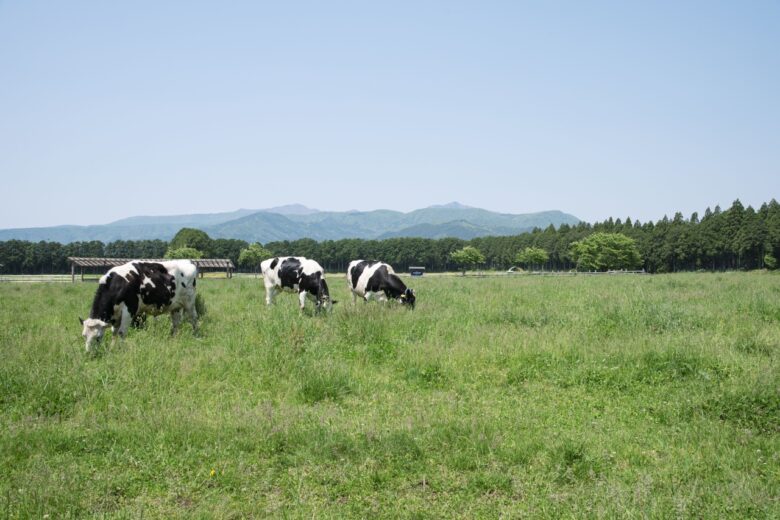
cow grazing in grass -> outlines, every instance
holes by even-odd
[[[113,268],[100,278],[88,320],[79,318],[83,326],[82,334],[86,341],[86,348],[89,353],[95,343],[101,340],[107,328],[112,326],[113,336],[124,337],[133,320],[145,314],[157,315],[170,312],[172,323],[172,333],[176,331],[184,313],[188,316],[193,326],[193,330],[197,330],[197,312],[195,308],[197,268],[190,260],[173,260],[159,263],[153,262],[133,261]]]
[[[367,301],[372,297],[382,301],[393,299],[414,309],[416,297],[414,291],[406,286],[394,272],[393,267],[386,263],[377,261],[355,260],[348,265],[347,276],[348,286],[352,294],[353,304],[358,296]]]
[[[336,301],[331,301],[327,284],[324,275],[324,270],[316,261],[302,257],[276,257],[261,262],[261,270],[265,285],[267,305],[271,305],[276,292],[284,290],[298,293],[300,309],[304,309],[306,298],[311,299],[315,304],[315,309],[318,311],[322,309],[331,310]]]

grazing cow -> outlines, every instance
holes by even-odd
[[[377,261],[355,260],[350,262],[347,272],[348,287],[352,293],[353,303],[356,301],[356,297],[361,296],[366,302],[373,296],[383,302],[389,298],[393,299],[414,309],[416,297],[414,291],[406,286],[394,272],[393,268],[389,264]]]
[[[306,298],[313,300],[317,311],[323,308],[331,310],[336,301],[331,301],[327,284],[324,277],[324,270],[316,261],[302,257],[278,257],[261,261],[261,271],[263,276],[266,293],[266,304],[270,306],[277,291],[285,290],[299,293],[300,310],[303,310]]]
[[[118,334],[123,339],[131,322],[145,314],[157,315],[170,312],[172,323],[172,334],[176,331],[182,318],[182,313],[186,312],[193,326],[193,330],[197,331],[197,312],[195,307],[197,267],[190,260],[175,260],[158,263],[152,262],[133,261],[113,268],[100,278],[88,320],[79,318],[83,326],[82,335],[85,339],[87,352],[91,351],[93,344],[102,339],[106,328],[112,327],[114,340]]]

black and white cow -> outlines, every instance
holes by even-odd
[[[188,315],[194,330],[197,330],[197,312],[195,307],[197,268],[190,260],[173,260],[159,263],[151,262],[133,261],[113,268],[100,278],[89,317],[85,320],[79,318],[83,326],[82,336],[86,339],[86,348],[88,352],[92,349],[93,344],[101,339],[108,327],[112,327],[114,340],[117,336],[124,338],[128,328],[136,317],[146,314],[157,315],[170,312],[172,323],[172,333],[176,331],[184,313]]]
[[[381,301],[393,299],[414,309],[416,296],[413,290],[407,287],[394,272],[393,268],[389,264],[378,261],[354,260],[348,265],[347,276],[348,286],[352,294],[353,304],[357,297],[361,297],[366,301],[373,297]]]
[[[303,257],[275,257],[261,262],[261,271],[263,276],[266,293],[266,305],[272,305],[275,294],[279,291],[285,290],[299,293],[300,310],[304,309],[305,301],[307,297],[315,302],[315,307],[317,311],[323,308],[331,310],[336,301],[331,301],[327,284],[324,275],[324,270],[316,261]]]

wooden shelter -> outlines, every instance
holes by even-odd
[[[68,257],[68,260],[71,264],[71,272],[72,282],[75,282],[76,276],[76,267],[80,269],[81,280],[84,281],[84,269],[107,269],[121,265],[133,261],[156,262],[163,262],[167,259],[145,259],[111,258],[79,257]],[[231,278],[235,269],[233,262],[229,259],[190,259],[197,266],[201,279],[205,271],[224,271],[227,278]]]

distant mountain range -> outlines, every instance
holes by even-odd
[[[536,227],[544,228],[550,225],[576,224],[580,219],[557,210],[523,214],[499,213],[454,203],[432,206],[406,213],[389,210],[333,212],[321,211],[296,204],[260,210],[242,209],[230,212],[165,216],[134,216],[103,225],[24,228],[0,230],[0,241],[15,239],[34,241],[46,240],[64,243],[94,240],[100,241],[155,239],[170,240],[181,227],[200,228],[214,238],[234,238],[263,243],[304,238],[319,240],[350,238],[379,239],[398,237],[442,238],[451,237],[466,239],[491,235],[512,235],[529,231]]]

